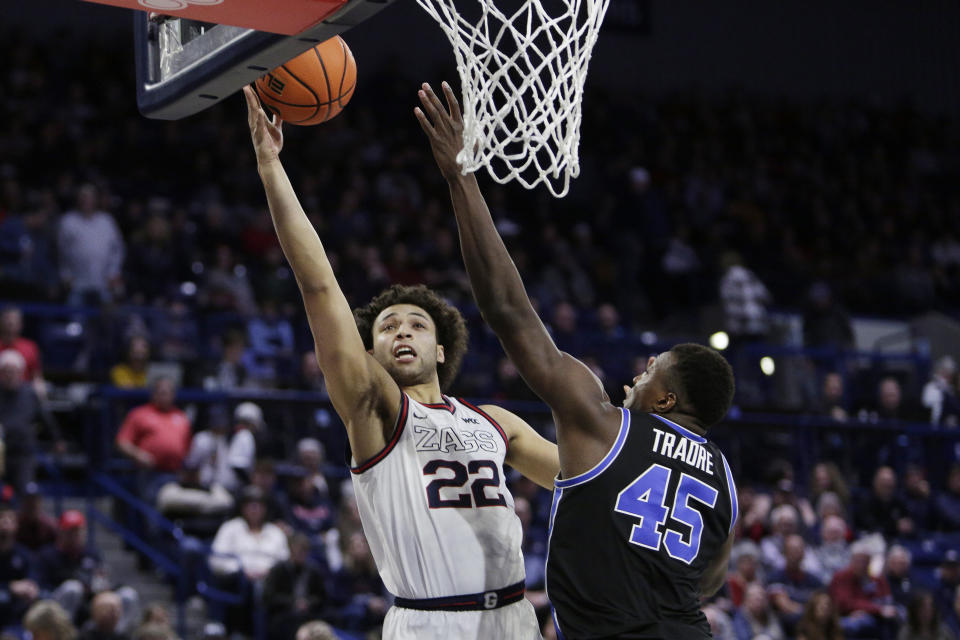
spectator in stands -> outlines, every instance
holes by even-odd
[[[871,493],[859,501],[855,510],[855,526],[861,531],[871,533],[882,533],[885,537],[894,538],[903,535],[910,535],[915,531],[915,527],[904,502],[897,494],[897,481],[895,471],[886,465],[877,469],[873,478]]]
[[[936,515],[940,527],[943,531],[952,532],[960,532],[960,463],[954,463],[948,473],[945,489],[937,496],[935,501]]]
[[[290,553],[286,536],[277,526],[266,521],[266,504],[264,494],[258,487],[250,486],[242,491],[240,503],[240,516],[227,521],[218,530],[211,548],[217,555],[210,558],[211,569],[218,575],[229,576],[242,572],[249,581],[260,581],[265,577],[273,565],[288,558]]]
[[[77,191],[77,209],[68,211],[61,217],[57,241],[60,264],[60,277],[69,292],[68,304],[73,306],[110,301],[121,292],[122,284],[121,268],[125,257],[125,245],[124,240],[112,216],[99,208],[99,195],[97,187],[91,184],[84,184]]]
[[[531,520],[530,525],[531,535],[539,539],[546,540],[552,504],[552,497],[550,493],[526,477],[516,473],[509,480],[509,486],[514,497],[523,497],[528,501],[531,511]]]
[[[956,636],[942,621],[942,616],[936,605],[933,595],[928,592],[920,591],[914,595],[909,604],[906,623],[900,631],[897,640],[956,640]]]
[[[955,591],[953,604],[948,613],[947,620],[948,624],[956,636],[960,637],[960,586],[958,586]]]
[[[198,432],[193,436],[188,453],[183,465],[197,468],[199,472],[199,482],[203,487],[221,486],[232,492],[236,491],[242,486],[239,478],[230,465],[229,449],[230,445],[229,439],[231,422],[226,407],[219,405],[210,405],[207,411],[207,428]]]
[[[533,517],[529,501],[524,496],[517,496],[514,500],[514,509],[520,521],[523,533],[522,549],[525,569],[525,582],[528,593],[535,590],[543,590],[545,585],[545,571],[546,551],[544,538],[531,534],[531,526]],[[548,604],[545,600],[543,604]]]
[[[791,535],[799,533],[799,518],[796,510],[792,505],[784,504],[773,509],[770,516],[772,533],[761,541],[761,549],[764,568],[770,571],[783,569],[785,565],[784,547],[786,539]],[[804,556],[804,569],[814,573],[818,570],[815,557]]]
[[[224,335],[222,346],[221,360],[213,367],[212,375],[206,377],[204,381],[205,388],[212,390],[234,391],[235,390],[257,388],[257,383],[250,370],[249,362],[252,356],[248,352],[246,338],[242,332],[231,330]]]
[[[45,511],[43,505],[43,498],[39,486],[35,483],[28,483],[20,497],[20,508],[18,514],[18,543],[34,551],[56,541],[58,527],[56,519]]]
[[[251,478],[251,486],[257,487],[264,494],[267,513],[267,521],[279,523],[286,509],[285,503],[277,485],[276,463],[270,458],[261,458],[256,461]]]
[[[256,368],[251,372],[258,380],[261,386],[274,388],[278,379],[283,375],[287,380],[292,372],[295,342],[293,328],[288,319],[280,314],[277,299],[270,297],[262,300],[260,313],[252,317],[247,324],[247,331],[250,344],[251,362]]]
[[[23,620],[23,626],[31,635],[31,640],[75,640],[77,636],[77,631],[72,622],[71,617],[67,611],[55,601],[49,600],[41,600],[34,604],[27,612]]]
[[[844,640],[844,636],[835,604],[828,592],[821,591],[814,594],[806,604],[803,615],[797,626],[796,633],[796,640]]]
[[[731,617],[721,608],[712,603],[703,606],[702,610],[708,622],[714,640],[737,640],[734,630]]]
[[[806,553],[806,544],[801,536],[794,534],[787,537],[784,544],[785,565],[783,569],[772,572],[768,578],[770,599],[785,628],[791,635],[803,614],[806,603],[810,600],[814,593],[825,586],[819,577],[803,568],[803,563]]]
[[[734,629],[738,640],[752,640],[761,636],[773,640],[783,640],[787,638],[779,621],[770,606],[767,593],[764,587],[758,584],[752,584],[746,588],[743,606],[739,608],[733,619]]]
[[[324,538],[327,566],[334,572],[341,570],[343,566],[343,552],[344,542],[352,533],[363,530],[356,498],[352,491],[352,485],[347,485],[350,489],[343,494],[340,503],[335,526],[325,533]]]
[[[295,640],[337,640],[337,636],[331,626],[325,622],[321,621],[311,621],[301,626],[297,631]]]
[[[191,424],[186,414],[174,405],[176,390],[170,378],[160,377],[153,384],[149,403],[134,408],[129,412],[116,436],[116,442],[120,451],[144,469],[170,473],[178,471],[189,449]]]
[[[164,361],[185,364],[191,364],[197,359],[198,347],[201,343],[197,319],[183,297],[177,297],[170,301],[165,310],[164,322],[156,329],[155,342],[159,359]]]
[[[234,508],[234,498],[228,490],[215,481],[208,486],[201,481],[201,469],[196,461],[187,457],[175,480],[162,485],[157,496],[157,510],[166,517],[175,520],[187,518],[210,518],[218,520],[229,513]],[[201,535],[197,531],[191,530],[192,535]]]
[[[733,569],[728,578],[728,588],[733,606],[738,607],[742,606],[747,587],[753,584],[764,584],[761,573],[760,556],[760,551],[756,544],[749,540],[743,540],[734,546],[731,553]]]
[[[948,549],[944,554],[941,562],[935,574],[934,595],[937,607],[943,612],[948,612],[952,610],[956,599],[957,590],[960,589],[960,552],[956,549]]]
[[[22,618],[28,607],[35,601],[39,594],[39,588],[33,577],[34,572],[33,559],[28,549],[17,542],[18,525],[17,516],[9,503],[0,502],[0,629],[17,624]]]
[[[312,619],[322,618],[326,612],[327,598],[324,575],[322,569],[310,560],[311,540],[303,534],[295,534],[290,540],[290,558],[274,565],[265,578],[263,592],[263,601],[270,624],[269,637],[278,640],[288,640],[299,626]]]
[[[853,348],[853,332],[849,316],[843,308],[837,303],[829,285],[819,280],[811,286],[808,296],[808,304],[803,317],[804,347],[826,347],[841,350]]]
[[[817,515],[809,500],[804,496],[797,493],[792,476],[792,467],[790,467],[790,477],[783,477],[777,481],[771,494],[771,507],[773,511],[783,505],[791,506],[800,517],[801,530],[805,532],[814,528],[817,521]]]
[[[23,323],[22,312],[18,307],[8,306],[0,310],[0,352],[12,349],[20,354],[24,360],[23,380],[27,382],[42,381],[43,377],[40,351],[38,345],[34,341],[22,336]]]
[[[145,607],[140,623],[140,627],[147,624],[157,624],[170,626],[170,616],[167,610],[163,605],[157,603],[153,603]]]
[[[810,501],[817,506],[822,494],[826,492],[833,492],[840,500],[845,510],[850,506],[850,491],[838,466],[833,461],[818,462],[813,468],[809,487]]]
[[[310,474],[301,470],[300,474],[292,477],[289,481],[287,511],[284,520],[292,525],[294,529],[310,536],[312,540],[322,544],[320,535],[334,524],[334,509],[328,495],[319,490]]]
[[[41,424],[52,438],[56,450],[60,452],[66,450],[58,426],[31,384],[22,380],[26,364],[22,355],[16,350],[9,349],[0,353],[0,422],[5,450],[5,477],[20,493],[34,479],[38,449],[36,425]]]
[[[742,483],[737,487],[738,493],[738,502],[741,514],[738,518],[737,525],[743,536],[755,540],[759,540],[767,533],[771,504],[771,500],[769,495],[758,491],[748,483]]]
[[[113,366],[110,370],[110,380],[113,385],[120,388],[146,388],[148,383],[147,376],[150,359],[150,343],[144,335],[134,335],[129,339],[125,360]]]
[[[343,567],[332,576],[330,593],[332,601],[338,606],[339,627],[349,631],[357,631],[366,632],[382,624],[385,615],[389,606],[385,589],[377,571],[374,561],[365,537],[362,531],[356,531],[341,540],[341,551],[343,555]]]
[[[233,415],[233,433],[230,439],[230,445],[228,454],[230,466],[242,482],[249,483],[257,455],[269,454],[271,441],[269,432],[265,429],[265,422],[262,409],[255,403],[248,401],[239,404],[235,407]]]
[[[249,483],[256,457],[256,443],[252,430],[262,427],[263,419],[260,407],[251,402],[242,402],[234,409],[232,430],[222,407],[212,406],[207,416],[210,428],[195,434],[187,458],[200,469],[200,482],[205,486],[219,485],[232,492]]]
[[[133,635],[133,640],[179,640],[175,632],[168,625],[146,624],[139,627]],[[222,636],[223,640],[225,640],[227,636]],[[206,640],[206,636],[202,637]]]
[[[80,610],[85,608],[91,597],[97,593],[110,589],[112,585],[98,554],[87,546],[87,520],[81,511],[67,510],[60,516],[58,537],[55,544],[40,551],[37,555],[37,580],[40,587],[51,595],[74,618]],[[139,596],[129,585],[113,589],[122,602],[120,629],[124,631],[130,628],[139,610]]]
[[[170,627],[170,615],[162,605],[152,604],[145,609],[140,623],[133,635],[133,640],[180,640]],[[207,633],[210,624],[205,625],[199,636],[198,640],[227,640],[227,630],[219,622],[212,624],[222,630],[218,637]]]
[[[918,531],[930,531],[936,529],[936,508],[929,483],[926,477],[926,470],[918,465],[912,464],[907,466],[904,476],[904,485],[903,500],[908,515]]]
[[[246,266],[237,263],[233,250],[229,244],[219,244],[214,249],[215,262],[206,272],[202,286],[198,295],[200,303],[204,308],[219,311],[232,311],[248,317],[257,311],[252,288],[248,280]]]
[[[772,299],[768,289],[755,273],[744,265],[741,256],[735,252],[729,252],[721,258],[722,275],[719,284],[719,295],[725,314],[726,328],[733,342],[739,343],[762,340],[767,336],[769,329],[767,305]]]
[[[297,462],[322,496],[329,496],[330,492],[328,483],[323,473],[323,466],[325,462],[325,451],[323,445],[314,438],[303,438],[297,444]]]
[[[824,520],[820,531],[821,545],[814,551],[822,570],[820,578],[828,583],[836,572],[847,567],[850,562],[850,546],[847,541],[848,528],[846,523],[840,516],[827,516]]]
[[[179,267],[183,264],[182,247],[175,243],[170,222],[169,202],[164,199],[153,199],[149,205],[151,210],[147,219],[132,235],[126,271],[134,301],[139,304],[154,304],[163,301],[170,293],[173,283],[177,282]]]
[[[317,392],[326,397],[326,386],[322,371],[317,361],[315,352],[311,349],[302,353],[300,357],[300,363],[299,374],[295,385],[297,389]]]
[[[915,592],[915,585],[911,575],[911,569],[912,557],[910,551],[900,545],[892,545],[887,552],[884,574],[890,586],[892,596],[895,603],[901,609],[900,613],[902,618]]]
[[[80,640],[129,640],[130,636],[117,632],[122,612],[122,601],[119,595],[111,591],[103,591],[93,598],[90,609],[90,620],[81,628]]]
[[[928,419],[932,425],[957,426],[960,419],[960,401],[957,397],[956,381],[957,377],[957,364],[953,357],[948,355],[940,358],[936,361],[931,378],[924,386],[922,392],[922,406],[929,411]]]
[[[914,422],[927,419],[918,410],[917,406],[910,400],[904,400],[901,383],[894,377],[888,376],[881,379],[877,387],[876,399],[873,405],[860,411],[861,418],[871,421],[895,421]]]
[[[838,422],[846,422],[849,417],[848,404],[844,396],[844,381],[842,376],[837,372],[828,372],[823,379],[818,411],[819,415],[828,416]]]
[[[819,530],[824,520],[830,516],[837,516],[843,518],[847,517],[847,512],[836,493],[829,491],[820,494],[816,507],[818,522],[814,532],[819,536]]]
[[[576,342],[579,336],[578,327],[578,313],[575,306],[565,301],[561,301],[555,305],[551,316],[550,329],[556,343],[561,350],[579,351],[578,346]]]
[[[853,637],[879,637],[884,640],[891,640],[896,627],[897,611],[892,599],[890,587],[883,575],[873,577],[868,570],[872,554],[882,548],[882,540],[878,541],[874,538],[863,538],[852,545],[850,565],[835,574],[829,586],[830,593],[837,605],[846,634]]]
[[[25,297],[40,299],[55,298],[58,281],[53,249],[55,245],[55,231],[53,221],[58,214],[58,207],[55,196],[50,189],[45,188],[28,195],[27,209],[20,215],[9,216],[0,223],[0,259],[4,258],[2,265],[1,285],[8,288],[10,298]]]

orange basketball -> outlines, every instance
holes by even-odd
[[[283,120],[293,125],[315,125],[326,121],[337,115],[349,101],[355,89],[357,73],[355,60],[348,46],[340,36],[334,36],[257,79],[255,87],[266,110],[278,113]]]

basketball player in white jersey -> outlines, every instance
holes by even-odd
[[[496,406],[475,407],[442,394],[441,385],[452,381],[466,346],[466,329],[458,312],[424,287],[391,287],[353,315],[315,231],[301,207],[278,157],[283,141],[280,120],[267,118],[251,87],[245,87],[248,120],[261,177],[279,240],[298,282],[331,401],[346,427],[352,454],[352,474],[363,527],[384,584],[397,597],[384,622],[384,638],[391,640],[535,639],[540,637],[534,609],[523,596],[524,572],[521,550],[521,527],[504,481],[503,464],[507,463],[542,486],[550,488],[559,468],[558,449],[515,415]]]

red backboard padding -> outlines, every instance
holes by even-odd
[[[329,16],[345,4],[345,0],[139,0],[85,0],[91,2],[185,18],[198,21],[234,26],[287,35],[299,34]]]

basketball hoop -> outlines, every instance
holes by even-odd
[[[578,176],[580,169],[578,155],[583,90],[588,63],[610,0],[557,0],[558,9],[548,14],[541,0],[521,0],[520,7],[508,14],[495,5],[505,0],[476,0],[481,16],[474,22],[469,21],[451,0],[416,0],[442,27],[453,46],[463,93],[464,146],[457,158],[466,174],[485,166],[492,178],[501,184],[514,180],[529,189],[543,182],[554,196],[563,197],[568,193],[570,180]]]

